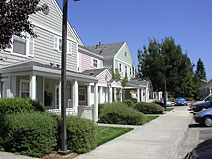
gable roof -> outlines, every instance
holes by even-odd
[[[101,68],[103,69],[98,69],[86,70],[82,72],[82,74],[90,76],[96,77],[105,70],[107,69],[105,68]]]
[[[202,85],[204,86],[200,87],[200,89],[208,89],[206,88],[211,89],[212,87],[212,80],[210,80],[206,83]]]
[[[116,42],[118,43],[102,44],[100,43],[99,45],[89,46],[85,47],[95,53],[104,57],[105,58],[113,58],[124,44],[126,43],[124,42]]]

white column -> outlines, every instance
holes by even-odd
[[[108,87],[106,87],[105,98],[105,102],[108,103],[109,102],[108,99]]]
[[[100,86],[99,95],[98,99],[99,99],[98,103],[103,103],[102,98],[103,100],[102,96],[103,92],[102,94],[103,90],[103,88],[104,87]]]
[[[36,98],[36,76],[34,75],[30,75],[30,95],[29,95],[31,99],[35,100]]]
[[[145,101],[143,99],[143,88],[141,88],[141,102]]]
[[[9,84],[10,82],[9,86],[10,94],[9,92],[9,97],[12,98],[16,97],[16,76],[10,76],[9,79]]]
[[[98,87],[97,83],[94,83],[94,106],[93,115],[93,119],[96,123],[98,120]]]
[[[123,90],[121,88],[120,93],[120,102],[122,102],[123,98]]]
[[[43,96],[43,105],[45,101],[45,77],[43,75],[43,87],[42,85],[43,92],[42,90]]]
[[[146,88],[145,93],[145,102],[148,102],[148,88]]]
[[[88,106],[91,106],[91,85],[89,84],[87,88],[87,96]]]
[[[116,89],[117,88],[112,88],[114,89],[114,102],[118,101],[117,100],[116,92],[117,94]]]
[[[8,79],[7,84],[8,82],[7,90],[6,95],[7,93],[6,97],[8,98],[11,98],[11,88],[12,90],[11,81],[11,76],[9,76]]]
[[[137,102],[140,102],[140,90],[141,89],[137,88]]]
[[[62,91],[61,93],[62,87],[62,83],[60,79],[59,84],[59,108],[61,112],[61,99],[62,101],[61,95]],[[66,107],[67,109],[67,106]]]
[[[109,90],[109,103],[112,103],[112,87],[110,85]]]
[[[78,100],[79,102],[78,97],[78,82],[79,81],[75,80],[72,85],[72,89],[73,91],[72,95],[73,103],[73,108],[76,114],[78,113],[78,107],[79,105]]]

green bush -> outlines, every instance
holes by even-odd
[[[126,104],[130,107],[132,107],[134,103],[133,102],[132,100],[128,99],[127,99],[122,102]]]
[[[139,102],[140,103],[136,103],[136,106],[135,104],[134,108],[139,111],[144,113],[145,114],[162,114],[164,110],[165,109],[161,106],[157,104],[153,103]]]
[[[86,119],[81,118],[76,116],[67,116],[67,122],[66,120],[67,130],[67,148],[72,152],[79,153],[83,153],[88,152],[96,147],[96,142],[95,144],[96,136],[96,126],[93,121]],[[58,147],[59,146],[61,145],[60,137],[58,137],[59,139]],[[59,130],[59,132],[61,128],[60,127],[62,126],[59,126]],[[59,125],[60,125],[61,122],[59,120]]]
[[[57,132],[57,121],[53,118],[50,115],[38,112],[33,112],[31,113],[25,112],[21,113],[11,114],[4,116],[5,120],[2,127],[0,131],[2,133],[1,136],[4,140],[2,144],[6,152],[7,151],[14,152],[18,152],[21,154],[37,157],[40,157],[50,153],[54,151],[57,145],[57,138],[56,140]]]
[[[145,118],[144,114],[137,111],[132,108],[129,108],[126,104],[122,103],[113,103],[111,104],[105,104],[105,106],[102,110],[101,114],[99,116],[99,122],[103,123],[112,124],[133,125],[141,125],[145,123]]]
[[[28,98],[4,98],[0,99],[0,113],[6,114],[10,114],[20,112],[25,112],[36,111],[40,111],[44,112],[46,109],[46,108],[40,101],[36,100],[32,100]]]
[[[99,115],[104,107],[104,104],[98,104],[98,113]]]

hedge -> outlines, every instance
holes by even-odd
[[[5,151],[14,152],[19,152],[20,154],[32,156],[36,157],[40,157],[50,153],[54,151],[57,145],[57,121],[49,115],[45,113],[35,112],[30,113],[26,112],[22,112],[22,113],[11,114],[4,116],[4,121],[2,126],[0,129],[1,136],[0,137],[1,138],[3,139],[0,147],[4,147]]]
[[[20,112],[24,112],[39,111],[43,112],[47,109],[40,101],[36,100],[32,100],[28,98],[4,98],[0,99],[0,113],[6,114],[10,114]]]
[[[144,114],[137,111],[132,108],[129,108],[126,104],[122,103],[114,103],[110,104],[105,104],[104,108],[102,110],[100,115],[99,116],[99,122],[101,123],[114,124],[131,125],[140,125],[144,124],[146,119],[145,118]]]
[[[130,107],[132,107],[134,103],[133,102],[132,100],[128,99],[124,100],[123,103],[125,103]]]
[[[145,114],[162,114],[163,112],[164,111],[165,111],[163,107],[155,103],[154,103],[139,102],[134,106],[134,110],[135,109]]]
[[[95,144],[96,138],[96,126],[93,121],[86,119],[81,118],[76,116],[67,116],[66,124],[67,128],[67,148],[72,152],[79,153],[83,153],[88,152],[96,147],[96,142]],[[58,145],[60,148],[61,143],[59,135],[58,138]],[[58,126],[59,130],[58,130],[60,133],[61,127],[62,126]],[[61,124],[60,120],[59,120],[59,125]],[[59,118],[58,116],[58,120]]]

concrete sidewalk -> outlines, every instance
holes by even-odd
[[[187,132],[188,128],[188,124],[192,121],[192,116],[187,110],[188,106],[183,106],[181,107],[175,107],[175,110],[163,115],[149,123],[148,123],[143,126],[132,126],[134,130],[111,141],[105,144],[98,147],[94,150],[88,153],[80,155],[75,159],[127,159],[131,158],[136,159],[177,159],[178,152]]]

